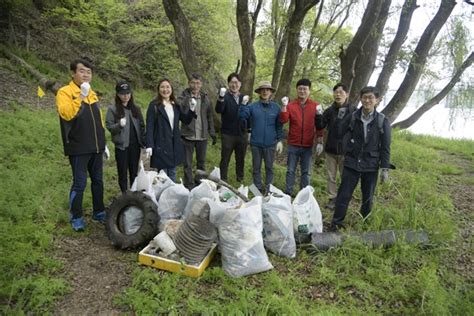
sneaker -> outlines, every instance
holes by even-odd
[[[105,224],[106,214],[105,210],[100,212],[94,213],[92,214],[92,218],[93,220],[98,222],[102,224]]]
[[[72,218],[71,221],[71,225],[74,231],[78,232],[80,231],[84,231],[85,229],[86,224],[84,218],[82,217],[78,218]]]

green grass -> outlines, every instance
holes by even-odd
[[[398,168],[390,173],[391,181],[378,187],[375,208],[368,223],[363,224],[355,209],[349,209],[347,220],[350,230],[373,231],[388,229],[425,229],[429,234],[434,247],[425,250],[401,242],[389,249],[371,249],[349,239],[342,247],[314,255],[299,251],[296,259],[280,258],[270,254],[270,260],[276,268],[268,272],[237,279],[226,276],[216,259],[201,278],[194,279],[145,267],[135,267],[132,286],[115,295],[114,303],[140,314],[172,313],[234,314],[440,314],[467,314],[474,309],[472,286],[447,266],[443,259],[455,252],[456,225],[453,204],[440,179],[445,175],[459,175],[461,171],[457,166],[441,162],[440,150],[472,160],[474,152],[473,142],[445,140],[401,132],[393,134],[392,161]],[[53,302],[70,290],[67,280],[58,277],[66,268],[51,257],[53,237],[59,234],[74,235],[69,228],[67,214],[67,196],[70,184],[70,167],[62,151],[57,115],[54,109],[33,109],[21,104],[12,104],[7,112],[0,110],[0,131],[3,139],[0,148],[0,245],[0,300],[2,313],[49,313]],[[114,160],[105,163],[105,203],[119,192]],[[313,170],[312,182],[316,190],[315,196],[322,205],[326,201],[325,176],[321,167]],[[217,145],[208,147],[207,169],[219,164],[220,140]],[[275,168],[275,185],[283,188],[286,168],[278,164]],[[148,91],[137,91],[137,98],[145,107],[153,94]],[[251,183],[250,152],[246,162],[245,183]],[[229,170],[229,181],[235,185],[235,168],[233,160]],[[87,189],[84,199],[84,208],[91,209],[90,194]],[[113,89],[113,84],[103,83],[102,89]],[[330,221],[329,214],[324,211],[324,221]],[[356,201],[361,194],[356,191]]]

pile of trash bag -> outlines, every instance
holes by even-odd
[[[182,183],[175,183],[163,172],[145,171],[141,162],[139,173],[131,188],[146,195],[156,204],[159,217],[159,233],[149,240],[153,254],[198,265],[216,242],[221,255],[223,271],[230,276],[239,277],[267,271],[273,268],[266,251],[270,251],[276,255],[291,258],[296,257],[296,248],[295,233],[322,233],[322,215],[318,204],[314,196],[314,190],[310,185],[299,192],[292,203],[291,197],[274,186],[270,187],[268,195],[264,197],[258,196],[248,199],[248,187],[241,186],[237,191],[224,183],[201,178],[201,183],[190,191],[185,188]],[[127,220],[130,224],[124,224],[130,230],[135,228],[136,224],[128,215]],[[217,167],[211,173],[213,179],[219,178],[220,173]]]

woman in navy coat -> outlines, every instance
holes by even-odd
[[[190,110],[185,112],[176,103],[171,83],[167,78],[160,80],[158,87],[158,96],[153,100],[149,104],[146,117],[146,148],[147,157],[151,157],[151,167],[160,170],[164,170],[173,181],[176,181],[176,172],[177,166],[183,162],[184,156],[184,152],[179,125],[179,120],[185,124],[189,124],[196,115],[193,111],[194,107],[190,103]]]

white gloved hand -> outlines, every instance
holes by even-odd
[[[382,184],[388,181],[389,177],[389,170],[386,168],[382,168],[381,170],[380,177],[380,181]]]
[[[190,101],[190,105],[189,103],[190,109],[190,110],[194,112],[196,108],[197,102],[195,98],[191,98]]]
[[[283,106],[285,107],[287,106],[289,102],[289,98],[286,96],[284,96],[281,100]]]
[[[126,117],[124,117],[120,119],[120,125],[121,127],[125,127],[127,121]]]
[[[90,88],[90,84],[87,82],[83,82],[80,86],[81,91],[80,94],[81,98],[86,98],[89,94]]]
[[[146,158],[150,158],[151,157],[153,153],[153,149],[151,148],[146,148]]]
[[[323,145],[324,144],[318,143],[316,147],[316,153],[318,156],[322,154],[320,153],[322,153],[324,148]]]
[[[110,158],[110,152],[106,144],[105,146],[104,155],[106,160],[109,160]]]
[[[279,141],[276,145],[276,152],[279,154],[281,154],[283,150],[283,145],[281,141]]]
[[[249,101],[249,96],[247,95],[245,95],[242,100],[242,104],[244,105],[248,105],[247,104]]]
[[[223,88],[220,88],[219,92],[219,96],[222,97],[224,97],[226,92],[226,88],[222,87]]]
[[[322,115],[323,113],[323,109],[321,105],[318,105],[316,109],[317,111],[317,115]]]
[[[251,133],[248,133],[248,141],[250,144],[251,134]]]

